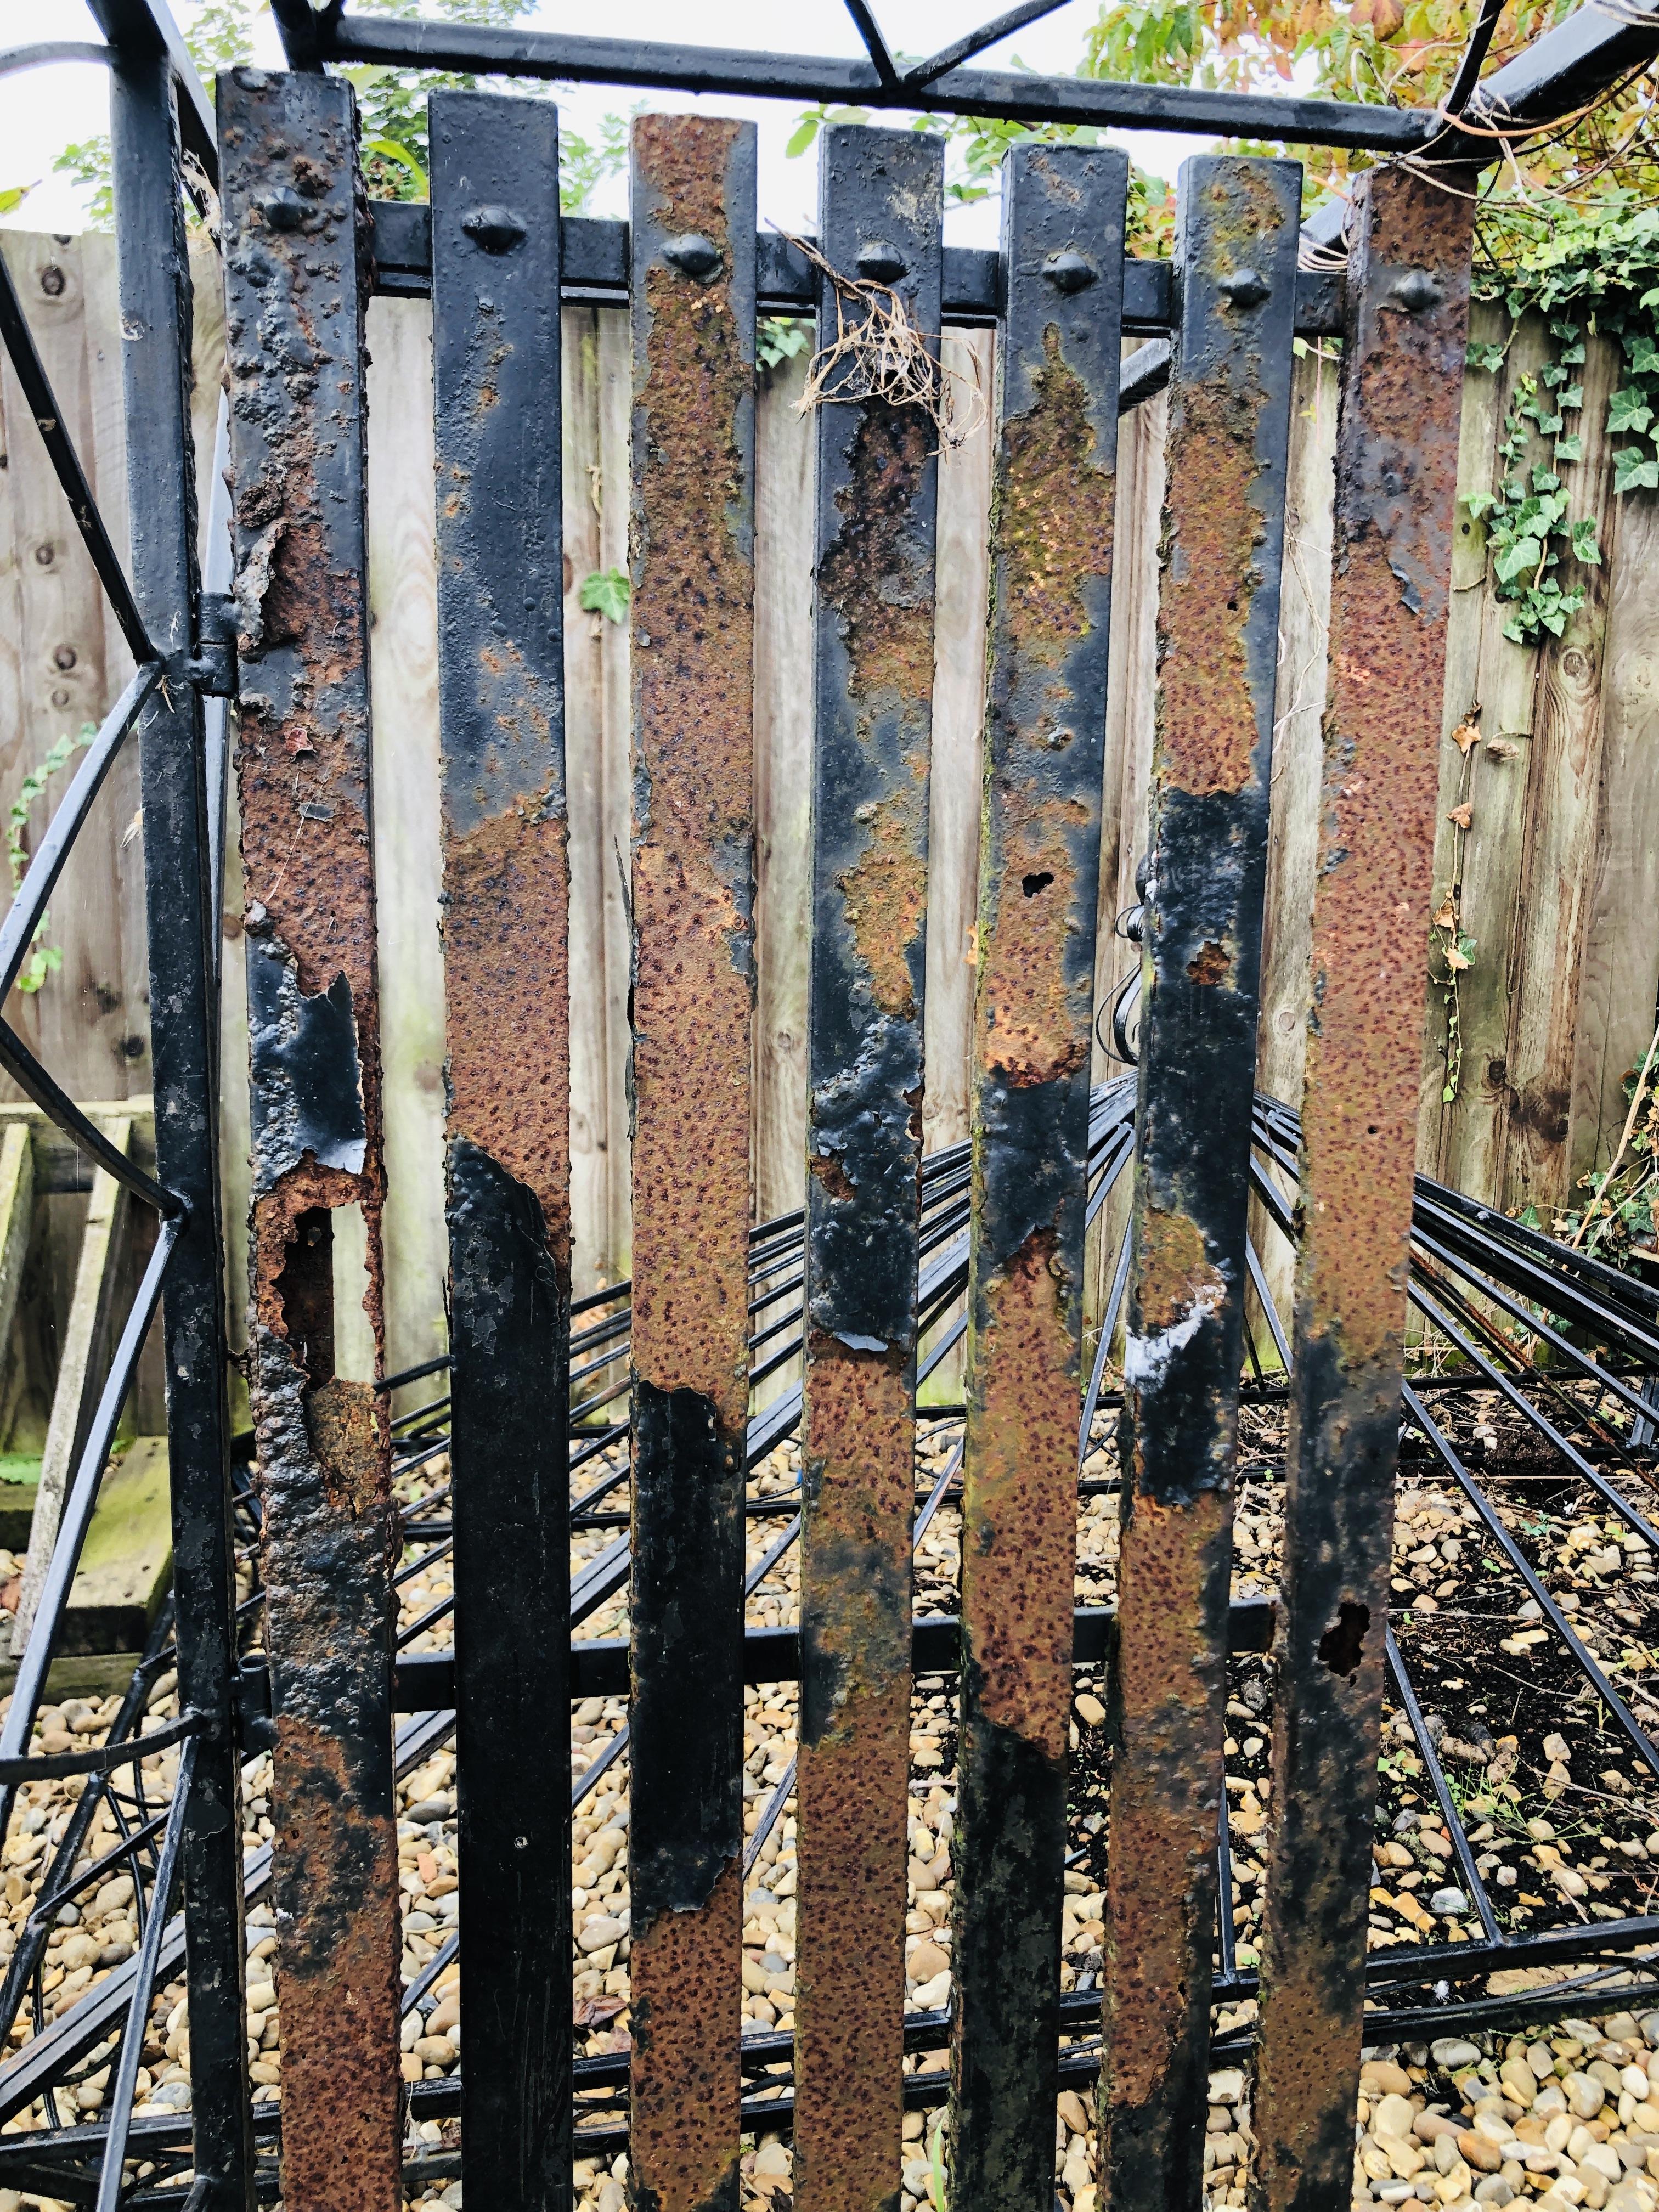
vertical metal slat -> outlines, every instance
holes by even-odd
[[[1335,556],[1300,1182],[1304,1224],[1298,1261],[1293,1397],[1272,1771],[1276,1825],[1266,1895],[1262,2026],[1255,2123],[1261,2148],[1252,2201],[1265,2208],[1321,2207],[1346,2194],[1352,2176],[1385,1642],[1424,999],[1469,274],[1474,198],[1407,172],[1381,169],[1361,179],[1352,216],[1341,409],[1336,453]]]
[[[1152,875],[1146,905],[1133,1269],[1120,1450],[1123,1480],[1101,2090],[1101,2165],[1114,2212],[1200,2205],[1230,1578],[1231,1498],[1243,1341],[1247,1187],[1289,420],[1301,170],[1294,162],[1215,155],[1188,161],[1180,177],[1159,638],[1158,724],[1151,797]]]
[[[253,1152],[252,1389],[276,1738],[274,1882],[285,2059],[281,2188],[291,2212],[390,2211],[400,2203],[399,1944],[392,1740],[392,1568],[398,1547],[386,1410],[369,1382],[336,1373],[331,1209],[359,1204],[367,1233],[369,1312],[380,1362],[383,1176],[369,773],[362,318],[368,262],[354,97],[342,80],[238,69],[219,78],[240,684],[238,768],[246,888]]]
[[[194,2163],[210,2212],[252,2206],[253,2170],[246,2032],[240,1749],[232,1701],[236,1662],[218,1147],[218,906],[211,864],[200,698],[177,664],[193,649],[198,501],[190,416],[191,297],[171,69],[162,52],[133,52],[114,18],[105,21],[118,54],[110,76],[128,450],[134,592],[150,636],[174,663],[170,685],[149,705],[139,726],[158,1181],[186,1200],[190,1214],[165,1276],[162,1306],[180,1706],[206,1717],[191,1765],[179,1860],[186,1913]]]
[[[892,2201],[899,2177],[909,1698],[915,1385],[938,428],[923,409],[870,396],[821,405],[817,420],[815,697],[803,1490],[794,2185],[799,2212],[833,2212]],[[942,147],[919,134],[840,125],[821,138],[819,246],[837,272],[890,288],[932,343],[940,326]],[[827,283],[819,301],[820,344],[836,337],[836,302]],[[868,313],[854,296],[842,303],[849,329]],[[856,364],[834,389],[856,393]]]
[[[542,2212],[568,2203],[571,2185],[570,1896],[569,1667],[568,1413],[569,1273],[568,902],[562,690],[558,149],[556,110],[544,102],[450,92],[430,101],[444,922],[448,1100],[447,1188],[461,1915],[472,1936],[461,1949],[463,2178],[486,2202]]]
[[[756,137],[754,126],[700,115],[637,118],[632,139],[633,501],[633,1328],[634,1406],[632,1802],[629,1835],[632,2028],[631,2182],[636,2203],[659,2212],[737,2207],[741,1960],[743,1504],[749,1386],[747,1313],[753,876],[752,726]]]
[[[1111,149],[1030,149],[1011,153],[1003,173],[1003,256],[1006,285],[993,522],[991,650],[980,878],[962,1597],[963,1638],[953,1965],[957,2004],[950,2139],[954,2201],[990,2211],[1032,2212],[1052,2197],[1066,1745],[1071,1702],[1080,1344],[1094,956],[1108,658],[1127,156]]]

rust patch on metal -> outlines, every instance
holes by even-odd
[[[878,2212],[896,2203],[901,2159],[902,2019],[910,1681],[911,1522],[914,1510],[914,1429],[908,1384],[901,1359],[854,1352],[815,1331],[802,1461],[809,1501],[802,1534],[803,1705],[796,1796],[801,1832],[811,1843],[800,1854],[796,1964],[796,2078],[813,2085],[795,2118],[796,2196],[816,2205]]]
[[[933,448],[930,425],[920,411],[867,401],[862,404],[853,446],[851,482],[836,495],[842,526],[817,566],[817,594],[840,617],[850,669],[849,694],[872,712],[931,701],[933,671],[933,592],[931,563],[911,541],[912,512]]]
[[[629,2172],[633,2212],[737,2212],[738,2196],[738,2091],[736,2069],[726,2062],[740,2034],[743,1869],[736,1857],[720,1874],[706,1904],[695,1912],[665,1912],[633,1933],[629,1952],[632,2058],[632,2126],[650,2145],[650,2180]],[[724,2017],[727,2033],[709,2032]]]
[[[398,2045],[400,1996],[396,1946],[387,1948],[382,1927],[355,1909],[360,1893],[372,1888],[395,1901],[398,1871],[394,1831],[363,1802],[337,1737],[289,1715],[278,1718],[272,1773],[278,1813],[276,1978],[283,2027],[283,2178],[284,2201],[298,2212],[380,2212],[401,2201],[400,2144],[383,2129],[386,2069]],[[303,1804],[302,1820],[290,1808]]]
[[[1264,1905],[1257,2161],[1251,2200],[1263,2212],[1311,2212],[1348,2185],[1364,2017],[1367,1929],[1420,1062],[1424,935],[1430,910],[1471,233],[1471,198],[1382,168],[1362,184],[1348,281],[1320,848],[1313,921],[1312,1000],[1304,1103],[1297,1339],[1273,1765],[1277,1830]]]
[[[1263,471],[1255,447],[1262,396],[1249,382],[1241,390],[1219,371],[1208,380],[1183,386],[1182,404],[1169,436],[1164,525],[1166,562],[1158,611],[1159,782],[1196,796],[1241,790],[1249,781],[1258,732],[1245,637],[1252,600],[1260,581],[1255,554],[1267,527],[1250,496]]]
[[[1069,1074],[1087,1062],[1091,994],[1072,952],[1068,920],[1075,902],[1077,873],[1072,839],[1090,823],[1088,810],[1075,799],[1036,797],[1036,779],[1024,791],[1002,790],[1001,870],[994,901],[988,896],[980,938],[978,1050],[982,1067],[1017,1086],[1043,1085]]]
[[[1185,1992],[1199,1946],[1209,1951],[1218,1815],[1224,1778],[1218,1697],[1224,1667],[1231,1508],[1225,1492],[1208,1489],[1183,1507],[1167,1508],[1140,1492],[1127,1497],[1119,1565],[1120,1609],[1135,1621],[1134,1635],[1121,1638],[1115,1684],[1122,1733],[1134,1750],[1115,1765],[1107,1912],[1109,2008],[1100,2096],[1103,2124],[1112,2106],[1146,2107],[1157,2097],[1175,2062],[1174,2038],[1187,2022]],[[1170,1887],[1170,1869],[1182,1869],[1180,1887]]]
[[[1221,983],[1227,979],[1231,965],[1230,957],[1224,947],[1213,940],[1206,940],[1194,957],[1188,964],[1186,972],[1189,979],[1198,985],[1206,987]]]
[[[721,270],[705,284],[654,264],[646,276],[649,340],[636,370],[633,630],[635,815],[634,838],[634,1363],[637,1373],[663,1390],[696,1389],[716,1403],[723,1427],[739,1431],[747,1415],[750,1032],[752,1012],[753,544],[745,523],[745,410],[753,408],[753,374],[733,315],[724,176],[742,125],[710,118],[638,118],[634,155],[643,180],[659,198],[664,232],[702,234],[722,254]]]
[[[1111,573],[1115,475],[1094,461],[1097,441],[1086,387],[1064,362],[1059,325],[1050,323],[1043,333],[1044,366],[1031,374],[1036,404],[1006,424],[996,526],[1005,605],[997,613],[1012,650],[1024,658],[1051,665],[1061,660],[1090,630],[1085,587],[1093,577]],[[1048,732],[1042,726],[1024,732],[1032,743],[1042,743]]]
[[[1226,1284],[1210,1263],[1202,1231],[1190,1216],[1146,1205],[1140,1214],[1137,1243],[1136,1310],[1142,1331],[1161,1332],[1180,1327],[1200,1307],[1212,1311],[1225,1295]]]
[[[1079,1370],[1054,1229],[1033,1231],[1009,1266],[985,1287],[983,1334],[975,1336],[975,1365],[995,1382],[970,1414],[962,1541],[962,1601],[981,1711],[993,1723],[1013,1730],[1059,1765],[1066,1758],[1073,1656],[1076,1505],[1072,1486],[1054,1475],[1075,1464]]]
[[[879,805],[860,810],[858,818],[867,824],[869,842],[862,859],[836,879],[846,900],[845,915],[869,977],[872,995],[881,1012],[914,1019],[915,1000],[908,955],[926,920],[927,878],[926,848],[928,765],[925,757],[910,762],[913,780]]]
[[[568,1083],[568,856],[564,819],[532,801],[446,843],[444,924],[450,1136],[472,1142],[537,1195],[547,1224],[549,1249],[562,1268],[569,1262],[568,1120],[560,1106]]]

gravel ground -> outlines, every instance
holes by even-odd
[[[1649,1912],[1659,1891],[1659,1795],[1466,1496],[1409,1440],[1398,1486],[1393,1626],[1501,1926],[1517,1933]],[[1659,2020],[1630,2013],[1564,2022],[1536,2041],[1484,2035],[1370,2051],[1357,2119],[1354,2203],[1502,2203],[1528,2194],[1547,2207],[1659,2212],[1659,2087],[1644,2088]],[[1659,1719],[1659,1583],[1647,1546],[1609,1504],[1553,1462],[1540,1468],[1517,1420],[1493,1395],[1439,1400],[1445,1429],[1510,1534],[1645,1725]],[[1480,1929],[1459,1882],[1443,1810],[1405,1713],[1388,1701],[1370,1930],[1373,1950],[1427,1942],[1454,1948]],[[571,1867],[573,2001],[580,2050],[625,2051],[629,2027],[628,1755],[611,1755],[574,1819]],[[956,1724],[953,1679],[918,1680],[912,1711],[906,2011],[950,2002]],[[1101,1972],[1109,1784],[1103,1681],[1081,1668],[1075,1680],[1070,1846],[1063,1923],[1063,1986],[1089,1990]],[[458,1899],[453,1747],[407,1776],[397,1796],[406,1986],[454,1935]],[[1271,1674],[1264,1659],[1245,1656],[1230,1663],[1226,1753],[1237,1962],[1252,1966],[1270,1802]],[[793,2027],[797,1832],[788,1797],[745,1882],[742,2003],[746,2033]],[[1273,1407],[1245,1409],[1235,1534],[1235,1594],[1273,1591],[1279,1577],[1284,1415]],[[117,1873],[52,1940],[42,2022],[94,1988],[137,1940],[131,1877]],[[43,1838],[64,1820],[81,1785],[67,1781],[25,1790],[3,1848],[0,1959],[8,1954],[37,1888]],[[797,1690],[782,1684],[745,1692],[745,1826],[750,1834],[789,1771],[796,1744]],[[1252,2145],[1249,2064],[1219,2066],[1213,2077],[1206,2157],[1210,2206],[1242,2204]],[[140,2080],[140,2110],[180,2109],[190,2101],[188,2021],[181,1979],[157,1993]],[[457,1966],[448,1963],[404,2025],[403,2071],[411,2082],[453,2074],[461,2045]],[[258,2098],[280,2096],[281,2055],[268,1906],[251,1916],[248,2026]],[[1096,2212],[1091,2095],[1068,2091],[1056,2103],[1055,2182],[1062,2212]],[[1087,1489],[1079,1502],[1077,1602],[1104,1605],[1115,1595],[1117,1498]],[[915,1610],[945,1614],[957,1609],[961,1516],[945,1504],[917,1546]],[[763,2133],[744,2142],[743,2203],[788,2212],[787,2136]],[[611,1753],[627,1701],[592,1698],[573,1707],[572,1783]],[[900,2212],[931,2204],[942,2114],[908,2116]],[[747,1602],[750,1626],[787,1625],[799,1618],[799,1553],[793,1546],[771,1564]],[[454,2123],[422,2123],[409,2148],[438,2172],[410,2202],[459,2204]],[[43,1712],[35,1750],[100,1741],[118,1701],[71,1701]],[[405,1629],[451,1595],[449,1559],[409,1552],[398,1622]],[[622,2212],[625,2157],[580,2160],[578,2201],[591,2212]],[[789,1443],[751,1474],[750,1496],[786,1501],[799,1487],[799,1449]],[[951,1460],[961,1424],[925,1421],[918,1442],[919,1498]],[[245,1846],[270,1838],[269,1760],[245,1770]],[[112,2044],[85,2061],[71,2101],[83,2115],[101,2108]],[[745,1540],[754,1570],[790,1526],[788,1511],[751,1517]],[[1115,1477],[1110,1415],[1100,1417],[1084,1473],[1088,1485]],[[449,1479],[441,1457],[398,1483],[406,1504],[434,1495]],[[627,1634],[626,1589],[582,1625],[587,1638]],[[169,1796],[177,1751],[144,1762],[151,1808]],[[607,1526],[574,1537],[573,1570],[607,1550],[620,1531]],[[1487,1976],[1491,1995],[1564,1978],[1567,1969]],[[1649,1486],[1609,1459],[1606,1476],[1646,1512]],[[578,1473],[576,1493],[623,1464],[621,1444]],[[1218,2038],[1249,2031],[1254,2004],[1217,2012]],[[448,1647],[453,1620],[441,1613],[410,1648]],[[177,1711],[167,1676],[150,1698],[152,1725]],[[88,1856],[117,1840],[105,1814]],[[5,2131],[49,2124],[39,2105]]]

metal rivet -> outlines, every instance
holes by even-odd
[[[698,281],[705,281],[713,276],[722,266],[722,257],[719,249],[710,239],[702,234],[688,233],[665,241],[662,252],[664,259],[684,274]]]
[[[860,248],[855,264],[859,276],[866,281],[890,285],[907,273],[908,264],[896,247],[887,240],[872,240]]]
[[[1271,287],[1261,272],[1247,265],[1218,280],[1218,289],[1232,305],[1240,308],[1249,308],[1259,304],[1269,296]]]
[[[1440,305],[1444,296],[1443,286],[1427,270],[1413,269],[1405,273],[1391,289],[1391,297],[1408,312],[1416,315]]]
[[[1097,270],[1086,258],[1073,248],[1052,253],[1042,264],[1042,275],[1062,294],[1073,294],[1089,287],[1097,280]]]
[[[495,255],[504,254],[522,241],[527,234],[526,225],[509,208],[493,204],[475,208],[462,218],[461,229],[480,249]]]
[[[288,187],[278,187],[259,203],[268,226],[274,230],[290,232],[301,228],[307,212],[306,204],[298,193]]]

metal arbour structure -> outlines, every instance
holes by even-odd
[[[0,2145],[0,2182],[107,2206],[396,2205],[404,2169],[393,1782],[458,1729],[466,2064],[406,2101],[453,2112],[475,2204],[565,2203],[574,2150],[616,2144],[625,2087],[636,2202],[667,2212],[735,2204],[741,2131],[763,2111],[796,2145],[795,2196],[811,2212],[891,2197],[903,2106],[947,2093],[956,2202],[1044,2205],[1057,2081],[1099,2074],[1102,2158],[1113,2203],[1197,2206],[1212,2002],[1256,1985],[1240,1968],[1226,1881],[1224,1666],[1275,1636],[1278,1696],[1257,2100],[1263,2205],[1340,2202],[1367,1986],[1390,2022],[1425,1990],[1521,1956],[1615,1958],[1659,1935],[1640,1917],[1525,1944],[1498,1926],[1386,1622],[1407,1288],[1576,1478],[1658,1544],[1644,1518],[1549,1416],[1559,1384],[1527,1365],[1490,1319],[1527,1316],[1567,1370],[1642,1414],[1628,1375],[1659,1368],[1655,1302],[1596,1266],[1411,1179],[1469,235],[1469,186],[1504,135],[1547,125],[1647,64],[1659,17],[1585,8],[1442,115],[995,75],[962,65],[1036,4],[902,68],[854,0],[863,64],[481,30],[276,2],[291,73],[231,72],[216,118],[159,0],[94,0],[111,72],[132,538],[130,572],[109,543],[8,280],[0,331],[137,663],[0,931],[0,971],[14,975],[115,749],[143,751],[158,1174],[121,1158],[1,1024],[0,1063],[76,1142],[157,1210],[154,1257],[112,1364],[0,1741],[0,1816],[24,1783],[88,1777],[18,1940],[0,2009],[26,1998],[55,1916],[111,1864],[149,1901],[137,1954],[0,2067],[0,2116],[45,2099],[49,2125]],[[994,324],[996,517],[972,1147],[924,1163],[920,1147],[936,431],[928,408],[884,396],[855,346],[818,415],[810,1182],[803,1217],[750,1231],[748,1151],[755,314],[814,306],[830,331],[883,307],[933,335],[951,320]],[[377,1386],[336,1372],[331,1215],[362,1208],[379,1336],[380,1076],[369,797],[362,313],[369,293],[429,291],[434,301],[453,1300],[448,1433],[390,1419]],[[911,130],[834,130],[823,143],[823,279],[793,246],[757,234],[753,131],[699,112],[635,125],[630,226],[561,221],[555,108],[487,94],[434,99],[430,206],[369,209],[343,63],[366,61],[1368,146],[1344,278],[1298,270],[1300,168],[1290,161],[1206,155],[1182,170],[1174,269],[1122,253],[1127,164],[1107,149],[1030,146],[1009,157],[997,254],[952,253],[941,243],[942,153]],[[573,1335],[566,1026],[558,313],[562,296],[629,303],[633,322],[635,1279]],[[1344,398],[1309,1081],[1303,1113],[1261,1102],[1253,1063],[1292,337],[1342,337]],[[1166,384],[1171,398],[1139,1093],[1090,1097],[1102,732],[1120,412]],[[137,1349],[159,1305],[166,1347],[177,1587],[105,1748],[28,1757],[31,1723]],[[217,1215],[216,1060],[225,697],[238,698],[254,1125],[254,1446],[258,1490],[233,1492]],[[631,2051],[572,2063],[566,1792],[569,1698],[630,1688]],[[799,1680],[799,1942],[793,2051],[741,2036],[742,1682]],[[1229,1602],[1252,1186],[1300,1243],[1285,1577],[1278,1607]],[[1416,1726],[1483,1935],[1372,1963],[1365,1942],[1376,1748],[1386,1683]],[[917,1670],[962,1684],[954,2006],[902,2013],[908,1717]],[[1106,1396],[1079,1367],[1085,1224],[1134,1162],[1132,1228],[1102,1342],[1127,1300],[1119,1605],[1073,1609],[1079,1399],[1085,1443]],[[1110,1655],[1115,1744],[1103,1997],[1059,1996],[1071,1667]],[[197,572],[185,195],[220,226],[228,303],[229,513]],[[801,1629],[744,1636],[746,1471],[799,1424],[799,1514],[767,1555],[799,1541]],[[281,2107],[250,2108],[244,2023],[244,1905],[269,1885],[280,1928]],[[184,1956],[194,2102],[189,2118],[132,2117],[152,1992]],[[571,1471],[628,1431],[605,1421],[620,1356],[633,1368],[631,1528],[573,1581],[571,1528],[601,1522],[615,1472],[573,1499]],[[453,1653],[397,1659],[393,1595],[404,1546],[453,1547]],[[963,1446],[917,1522],[915,1393],[966,1332]],[[966,1536],[960,1621],[911,1620],[911,1545],[958,1480]],[[1638,1755],[1656,1753],[1410,1390],[1407,1415],[1488,1524]],[[277,1833],[242,1862],[240,1763],[270,1748]],[[237,1539],[258,1535],[264,1655],[244,1662],[232,1575]],[[52,2098],[95,2047],[112,2061],[102,2114],[70,2126]],[[404,1464],[447,1443],[451,1482],[402,1522],[391,1487]],[[571,1640],[631,1575],[632,1647]],[[170,1807],[153,1811],[138,1761],[182,1747]],[[799,1351],[805,1382],[751,1413],[752,1384]],[[176,1668],[179,1716],[137,1740],[157,1677]],[[788,2099],[760,2108],[744,2087],[793,2057]],[[81,1859],[100,1803],[123,1838],[110,1860]]]

